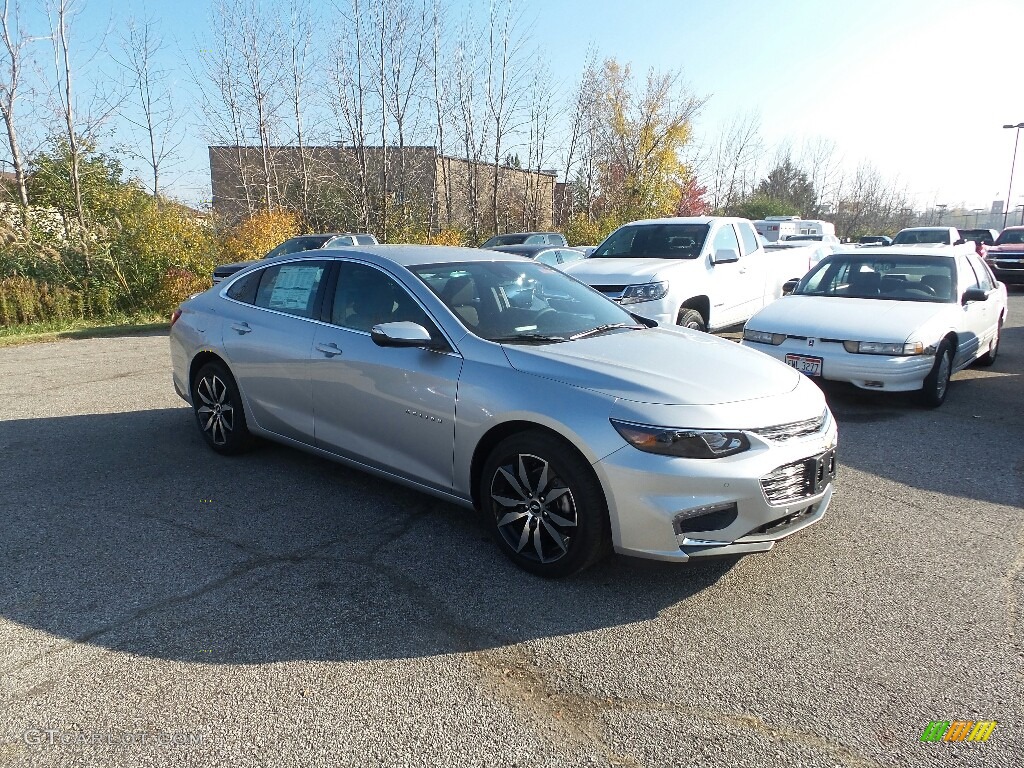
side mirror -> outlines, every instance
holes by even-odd
[[[712,257],[712,263],[717,264],[737,262],[739,259],[739,254],[733,249],[728,248],[715,251]]]
[[[954,242],[954,245],[962,245],[966,243],[966,239],[962,238],[960,238]]]
[[[414,347],[439,348],[439,344],[433,340],[427,329],[417,323],[406,321],[400,321],[374,325],[371,330],[371,338],[376,345],[383,347]]]
[[[799,283],[799,279],[792,279],[785,282],[782,287],[782,295],[790,295]]]
[[[966,305],[967,303],[977,301],[986,301],[989,297],[989,293],[980,288],[970,288],[963,292],[962,300],[962,304]]]

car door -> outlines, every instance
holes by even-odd
[[[980,349],[983,349],[983,340],[987,324],[987,301],[973,301],[963,302],[962,297],[965,291],[971,288],[980,288],[979,280],[973,266],[966,257],[957,259],[958,277],[958,297],[960,320],[958,331],[959,345],[954,361],[954,367],[962,367],[977,357]]]
[[[435,338],[444,338],[432,320],[402,284],[375,266],[355,261],[339,261],[328,294],[323,324],[317,328],[310,361],[317,447],[437,488],[450,490],[453,483],[453,459],[457,387],[463,360],[453,348],[446,351],[378,346],[370,337],[372,325],[394,321],[414,321],[424,326]]]
[[[964,260],[971,266],[976,281],[975,286],[986,292],[991,297],[985,301],[972,303],[980,305],[978,314],[980,326],[978,333],[979,347],[975,354],[983,354],[987,349],[996,332],[999,316],[999,308],[994,298],[993,291],[995,287],[985,266],[978,257],[973,254],[968,254]]]
[[[744,309],[744,320],[750,317],[781,294],[781,282],[778,286],[768,285],[769,269],[768,259],[757,238],[756,232],[749,223],[741,221],[735,225],[740,237],[741,253],[741,273],[749,280],[749,302]]]
[[[309,368],[309,359],[317,326],[313,319],[319,317],[328,262],[321,260],[299,260],[275,265],[248,274],[231,284],[226,293],[222,342],[230,367],[245,400],[247,416],[260,428],[308,444],[313,444],[313,415]]]
[[[739,258],[737,262],[714,263],[711,278],[714,288],[711,298],[712,305],[710,323],[716,328],[734,324],[746,319],[746,306],[754,300],[752,282],[742,253],[734,227],[731,223],[723,223],[714,233],[711,250],[712,259],[719,250],[729,249],[736,253]]]

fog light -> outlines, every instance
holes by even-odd
[[[673,519],[673,528],[677,535],[695,531],[707,531],[718,530],[728,527],[738,518],[738,510],[736,502],[697,507],[677,513]]]
[[[880,388],[884,388],[884,383],[880,381],[869,381],[871,380],[863,382],[865,387]]]

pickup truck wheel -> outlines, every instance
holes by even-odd
[[[679,312],[677,319],[677,325],[699,331],[703,332],[707,332],[707,326],[702,315],[693,309],[683,307]]]

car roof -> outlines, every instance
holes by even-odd
[[[682,224],[710,224],[717,221],[738,222],[749,220],[737,217],[701,216],[699,217],[669,217],[649,219],[637,220],[629,222],[623,226],[636,225]]]
[[[545,250],[566,249],[569,247],[567,246],[549,244],[521,244],[505,245],[489,246],[487,250],[492,250],[509,253],[520,254],[535,254]]]
[[[516,260],[516,256],[509,253],[505,254],[489,249],[448,246],[416,245],[361,245],[342,248],[324,248],[315,253],[307,252],[292,255],[310,258],[322,258],[326,255],[340,257],[350,257],[360,255],[368,256],[377,261],[388,261],[404,267],[420,266],[430,264],[469,262],[491,262]],[[289,257],[282,256],[269,261],[287,260]]]
[[[936,244],[937,245],[896,245],[875,247],[868,249],[862,249],[845,246],[833,254],[833,256],[851,256],[861,258],[877,258],[880,254],[885,255],[934,258],[939,257],[953,258],[959,254],[975,253],[973,247]]]
[[[955,229],[955,227],[947,226],[920,226],[916,227],[910,227],[902,229],[901,232],[922,231],[947,231],[951,229]]]

